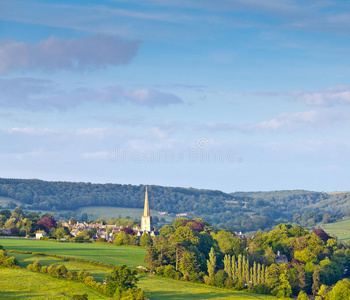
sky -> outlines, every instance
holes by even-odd
[[[349,1],[239,0],[175,0],[126,0],[64,1],[0,0],[0,178],[35,178],[43,180],[130,184],[149,184],[221,190],[225,192],[300,189],[319,191],[349,191],[350,147],[350,5]]]

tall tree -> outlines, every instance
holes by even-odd
[[[213,246],[209,254],[209,260],[207,260],[207,270],[210,282],[210,284],[214,284],[214,280],[216,267],[216,257]]]
[[[313,278],[312,291],[314,296],[316,295],[320,288],[321,284],[321,279],[320,275],[321,267],[317,265],[318,266],[315,266],[312,278]]]

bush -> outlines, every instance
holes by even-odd
[[[88,295],[86,294],[81,295],[75,294],[77,295],[73,295],[72,299],[77,300],[88,300]]]
[[[34,272],[41,272],[41,266],[39,261],[38,260],[34,262],[34,263],[27,266],[27,269]]]
[[[226,272],[223,270],[218,271],[215,275],[214,280],[214,282],[215,286],[220,287],[224,287],[225,285],[226,280],[228,276]]]
[[[269,294],[269,290],[266,284],[264,283],[259,283],[261,284],[254,285],[251,289],[251,290],[253,293],[262,294]]]
[[[4,250],[0,250],[0,265],[2,265],[6,267],[16,267],[18,264],[18,262],[15,257],[8,257],[6,252]]]

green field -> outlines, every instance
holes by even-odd
[[[74,294],[88,294],[89,299],[106,299],[106,298],[84,284],[77,282],[54,278],[44,274],[36,273],[25,270],[0,267],[0,299],[71,299]]]
[[[26,251],[44,253],[59,255],[70,257],[81,258],[88,260],[117,265],[124,264],[130,267],[145,266],[144,257],[146,250],[141,248],[131,247],[117,246],[105,244],[74,243],[62,243],[50,241],[23,239],[1,238],[0,243],[6,250],[11,250]]]
[[[346,242],[350,242],[350,219],[346,220],[345,220],[338,222],[326,224],[322,224],[321,227],[323,229],[330,235],[335,236],[337,236],[339,241]]]
[[[112,269],[109,267],[98,265],[88,264],[90,263],[76,261],[72,260],[62,259],[54,257],[39,255],[35,255],[19,253],[8,253],[8,257],[15,257],[19,263],[20,268],[27,268],[28,264],[32,264],[36,261],[39,261],[41,266],[49,266],[53,264],[58,265],[63,265],[70,271],[74,271],[78,272],[81,270],[87,271],[94,277],[95,281],[102,283],[105,278],[106,274],[110,273]]]
[[[130,266],[144,265],[143,258],[146,250],[142,249],[129,247],[117,247],[112,245],[90,244],[60,243],[47,241],[18,239],[0,239],[0,243],[7,250],[15,250],[37,252],[83,258],[89,260],[100,261],[113,264],[127,264]],[[70,282],[72,284],[77,284],[77,286],[70,286],[66,281],[53,278],[44,274],[29,273],[25,270],[18,274],[19,270],[7,269],[3,268],[0,272],[0,299],[34,299],[66,299],[70,290],[80,294],[86,293],[80,287],[80,283]],[[275,297],[248,293],[236,292],[208,286],[203,284],[198,284],[145,275],[141,275],[138,286],[147,291],[150,299],[167,299],[171,300],[186,299],[243,299],[247,300],[260,299],[276,299]],[[9,256],[15,256],[19,262],[19,265],[23,268],[37,260],[39,260],[42,266],[54,264],[64,264],[68,270],[73,271],[85,270],[90,273],[97,281],[101,282],[106,274],[110,273],[111,269],[103,266],[95,266],[85,262],[69,261],[62,259],[34,254],[8,253]],[[118,259],[105,257],[105,254],[112,255],[110,251],[114,251],[113,253]],[[20,277],[22,286],[17,287],[15,281]],[[36,288],[42,282],[48,289],[40,287]],[[100,299],[99,297],[92,295],[88,299]],[[90,293],[94,292],[85,287]],[[12,272],[18,272],[12,276]],[[28,275],[32,277],[27,280]],[[6,279],[11,277],[12,281]],[[17,276],[16,280],[12,279]]]
[[[214,299],[218,300],[222,299],[226,300],[231,299],[240,300],[238,299],[247,300],[259,299],[264,300],[271,299],[278,299],[272,296],[255,294],[242,292],[235,292],[219,288],[212,287],[202,284],[196,284],[188,282],[180,281],[164,278],[160,278],[155,276],[151,277],[147,276],[140,276],[138,286],[148,292],[150,299],[159,300],[168,299],[166,300],[194,299],[203,300],[210,299]]]

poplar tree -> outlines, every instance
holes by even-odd
[[[229,275],[227,276],[232,279],[232,267],[231,256],[229,255],[225,255],[224,260],[224,268],[225,272]]]
[[[248,284],[250,280],[249,264],[249,261],[247,257],[245,257],[245,266],[244,270],[245,274],[245,282]]]
[[[252,278],[251,281],[252,279],[252,284],[255,285],[258,283],[257,276],[257,266],[255,261],[254,261],[252,274]]]
[[[232,258],[232,262],[231,264],[232,268],[231,273],[232,271],[232,277],[233,279],[237,278],[237,268],[236,264],[235,255],[233,255]]]
[[[258,263],[257,270],[257,280],[259,284],[262,283],[261,269],[262,267],[260,263]]]
[[[237,269],[238,279],[242,281],[243,281],[242,270],[242,257],[241,253],[238,257]]]
[[[216,267],[216,257],[214,252],[214,248],[212,247],[210,252],[209,255],[209,260],[207,260],[207,265],[208,273],[210,281],[210,284],[214,284],[215,271]]]

